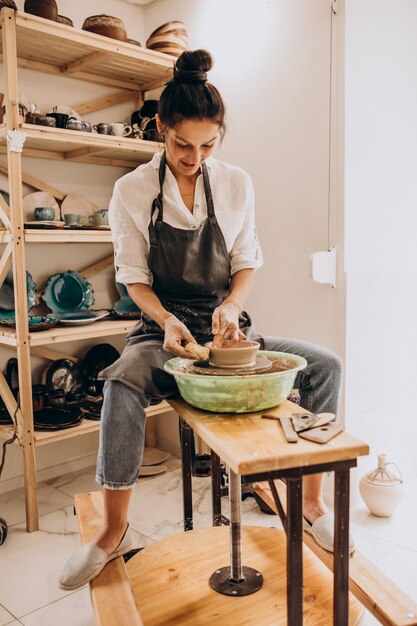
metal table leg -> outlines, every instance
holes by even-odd
[[[192,428],[180,417],[180,436],[182,459],[182,471],[183,493],[184,530],[185,531],[193,530],[193,516],[192,493],[191,451]]]
[[[334,625],[341,626],[348,626],[349,617],[348,606],[349,574],[349,498],[350,476],[349,469],[335,470],[335,503],[334,556],[334,602],[333,606],[334,614]]]
[[[213,573],[210,578],[210,584],[213,589],[222,594],[232,596],[242,596],[251,594],[259,590],[263,584],[263,578],[260,572],[254,569],[242,565],[241,522],[241,482],[240,477],[229,469],[229,491],[230,513],[230,557],[231,565],[220,568]]]
[[[216,453],[211,449],[211,477],[212,499],[212,522],[213,526],[222,526],[221,498],[221,472],[220,459]]]
[[[303,573],[302,550],[302,477],[286,477],[287,493],[287,514],[286,518],[287,550],[287,604],[288,626],[302,626],[303,620]]]

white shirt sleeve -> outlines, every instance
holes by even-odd
[[[232,275],[240,270],[250,268],[255,270],[262,266],[263,262],[262,250],[261,250],[256,231],[255,220],[255,210],[254,189],[253,184],[249,176],[247,176],[247,183],[245,191],[243,218],[242,226],[234,241],[230,254],[231,270]]]
[[[148,266],[148,246],[144,234],[139,229],[135,221],[129,211],[124,201],[122,192],[117,181],[115,186],[109,207],[109,222],[111,229],[114,248],[116,281],[124,284],[137,283],[143,283],[148,285],[152,285],[152,274]]]

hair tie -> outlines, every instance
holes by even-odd
[[[181,70],[176,72],[174,76],[174,80],[178,81],[189,82],[207,82],[207,74],[205,71],[195,70]]]

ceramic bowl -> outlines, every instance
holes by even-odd
[[[238,343],[230,347],[213,347],[211,342],[205,344],[210,350],[209,360],[211,364],[220,367],[233,368],[254,365],[256,361],[256,356],[260,346],[259,342],[253,341],[243,340]]]
[[[59,23],[60,23],[73,27],[74,25],[71,19],[65,16],[61,15],[58,14],[57,17],[56,21]]]
[[[304,369],[307,365],[307,361],[300,356],[286,353],[267,351],[260,351],[259,354],[267,356],[271,360],[284,359],[289,366],[287,370],[269,373],[248,375],[210,376],[189,373],[183,370],[189,359],[174,358],[165,363],[164,369],[174,376],[181,395],[184,400],[195,407],[217,413],[239,413],[260,411],[278,405],[287,398],[291,391],[298,371]]]
[[[146,42],[146,47],[173,56],[177,57],[188,48],[188,38],[186,29],[184,24],[181,20],[176,20],[164,24],[153,31]]]
[[[127,38],[127,33],[123,21],[117,17],[101,14],[102,15],[97,15],[86,18],[81,29],[91,32],[122,41],[126,42]]]

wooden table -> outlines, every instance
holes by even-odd
[[[302,476],[331,471],[335,472],[335,519],[333,601],[333,623],[338,626],[348,626],[349,546],[349,503],[350,469],[355,466],[357,457],[370,453],[367,445],[344,431],[326,444],[319,444],[300,439],[296,444],[288,444],[279,424],[272,420],[262,419],[262,415],[269,412],[245,414],[216,414],[196,409],[181,400],[169,400],[170,405],[180,416],[183,463],[184,527],[186,531],[192,530],[193,526],[191,479],[191,444],[192,432],[199,436],[212,450],[212,461],[213,526],[220,526],[223,521],[221,510],[220,459],[228,468],[229,476],[230,524],[230,546],[231,560],[230,567],[215,570],[210,578],[210,585],[224,595],[245,595],[256,592],[262,585],[262,573],[242,565],[240,510],[241,506],[241,475],[251,482],[269,480],[272,489],[275,478],[284,478],[287,486],[286,515],[277,494],[273,489],[274,497],[287,537],[287,614],[289,626],[303,626],[303,562],[302,539]],[[293,403],[286,401],[272,411],[286,417],[300,410]]]

